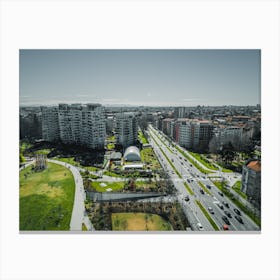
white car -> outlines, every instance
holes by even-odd
[[[202,225],[200,224],[202,223],[197,223],[198,230],[200,231],[204,231],[204,229]]]

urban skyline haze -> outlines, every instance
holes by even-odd
[[[105,105],[133,105],[156,106],[189,106],[204,105],[212,106],[235,105],[253,105],[260,104],[261,50],[20,50],[20,59],[19,72],[20,105],[49,105],[61,103],[85,103],[96,102]]]

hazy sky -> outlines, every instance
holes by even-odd
[[[20,105],[70,103],[77,103],[98,102],[102,104],[160,105],[180,105],[184,106],[203,105],[254,105],[260,103],[260,50],[20,50]]]

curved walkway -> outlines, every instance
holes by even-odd
[[[93,226],[89,224],[89,220],[85,215],[85,209],[84,202],[86,194],[85,194],[82,177],[81,176],[77,168],[74,166],[70,164],[63,162],[55,160],[48,159],[48,161],[57,164],[67,167],[72,173],[74,177],[75,183],[75,194],[73,208],[71,218],[70,227],[70,231],[81,231],[82,229],[82,223],[85,223],[87,227],[89,230],[93,230]]]

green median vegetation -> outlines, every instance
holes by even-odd
[[[205,192],[209,194],[209,195],[213,195],[212,194],[208,189],[202,182],[198,181],[198,183],[204,191]]]
[[[219,228],[212,218],[207,211],[203,206],[197,199],[196,202],[197,204],[201,210],[212,226],[213,227],[215,231],[219,231]]]
[[[175,147],[184,157],[188,159],[188,161],[192,163],[198,170],[205,174],[209,174],[214,172],[207,170],[203,168],[195,161],[182,150],[176,146]]]
[[[183,179],[181,175],[177,170],[174,165],[170,160],[165,153],[161,148],[162,147],[159,147],[161,151],[169,163],[172,167],[173,169],[180,179]],[[184,186],[185,186],[190,195],[194,195],[193,191],[191,189],[188,184],[184,182]],[[159,146],[157,141],[156,141],[152,135],[151,136],[153,139],[157,144]]]

